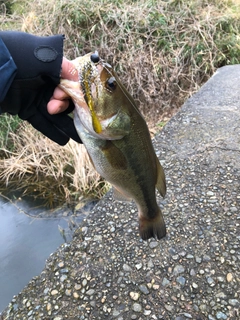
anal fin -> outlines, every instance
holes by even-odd
[[[156,156],[157,173],[157,180],[156,187],[159,192],[160,193],[162,197],[164,197],[166,193],[166,185],[165,174],[163,169],[157,157]]]
[[[128,202],[132,200],[130,197],[128,197],[122,193],[114,187],[113,188],[113,194],[114,200],[119,201]]]

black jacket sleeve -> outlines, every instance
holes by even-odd
[[[4,100],[0,105],[3,112],[8,112],[12,114],[18,114],[21,118],[26,119],[35,112],[35,109],[41,100],[40,96],[44,87],[46,98],[51,96],[55,87],[59,84],[60,78],[61,66],[63,55],[63,41],[64,37],[60,35],[48,37],[39,37],[29,34],[21,32],[4,31],[0,32],[0,37],[5,44],[13,60],[17,67],[17,71],[13,82]]]
[[[55,88],[60,83],[60,77],[63,54],[63,46],[64,36],[60,35],[45,37],[39,37],[22,32],[2,31],[0,36],[17,68],[14,72],[14,79],[10,79],[11,84],[4,98],[0,103],[0,111],[9,113],[15,115],[17,114],[22,120],[27,120],[37,129],[54,141],[62,145],[68,142],[69,137],[79,142],[80,140],[74,127],[72,119],[66,114],[72,111],[74,107],[72,101],[68,110],[64,113],[54,115],[50,115],[47,111],[47,104],[51,97]],[[0,77],[2,80],[2,73],[0,73]],[[2,86],[0,81],[0,87]]]
[[[0,102],[3,100],[15,76],[17,68],[8,50],[3,42],[1,38],[0,39],[0,84],[1,82],[0,89]]]

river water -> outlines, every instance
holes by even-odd
[[[61,210],[60,214],[53,213],[49,210],[33,207],[32,203],[20,199],[9,202],[0,196],[0,314],[12,299],[13,295],[16,295],[27,285],[31,278],[41,273],[46,261],[50,254],[56,250],[62,243],[71,239],[73,232],[72,228],[69,229],[69,222],[73,220],[70,209]],[[81,222],[86,215],[80,214],[74,219],[77,224]],[[66,231],[63,237],[62,228]]]

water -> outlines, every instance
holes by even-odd
[[[27,285],[31,278],[41,273],[44,267],[46,259],[66,240],[70,240],[72,235],[69,228],[69,219],[68,215],[69,211],[61,212],[61,218],[59,215],[43,209],[37,209],[25,201],[21,200],[17,200],[11,203],[0,197],[0,314],[12,299],[13,295],[16,295]],[[67,234],[63,237],[59,230],[61,228],[67,230]],[[77,217],[77,224],[83,219],[83,214]],[[38,218],[39,215],[46,218]],[[33,217],[27,215],[33,215]]]

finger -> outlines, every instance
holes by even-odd
[[[78,81],[79,78],[77,70],[72,62],[64,57],[63,56],[62,65],[61,78],[70,80],[74,81]]]
[[[53,98],[59,100],[64,100],[68,98],[69,98],[68,94],[59,87],[57,86],[54,91],[53,94]]]
[[[64,111],[68,108],[69,104],[69,100],[58,100],[53,98],[48,102],[47,107],[48,113],[51,114],[51,115],[60,113]]]

